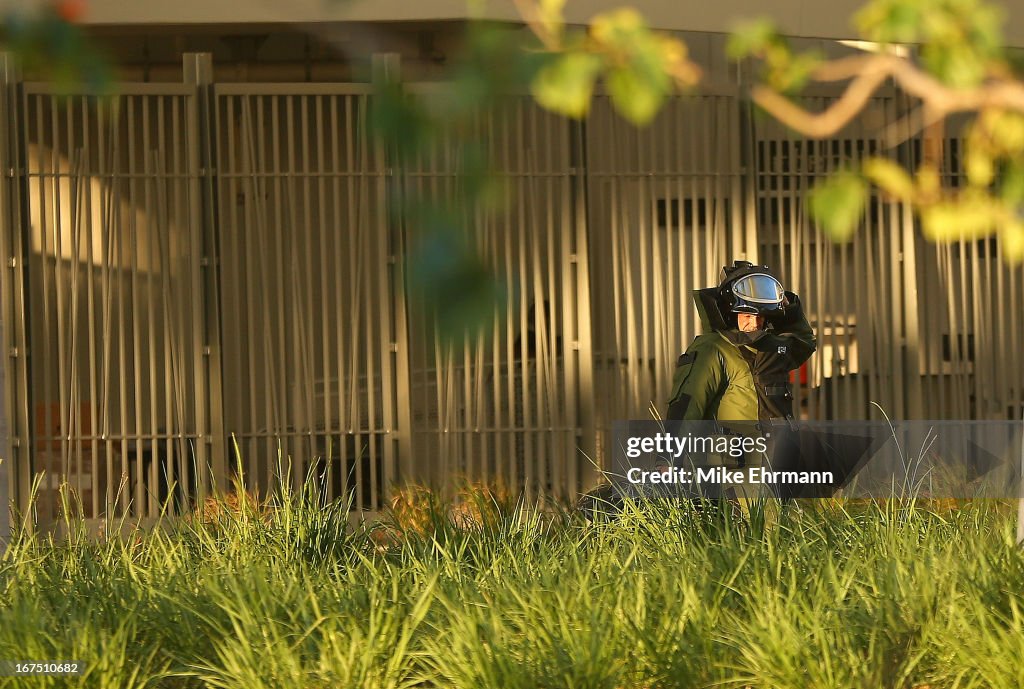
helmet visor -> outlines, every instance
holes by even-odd
[[[737,306],[744,305],[758,311],[779,308],[784,297],[783,287],[777,279],[769,275],[763,274],[752,274],[743,277],[734,282],[731,287],[733,293],[736,297]]]

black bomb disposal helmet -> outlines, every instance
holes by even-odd
[[[723,312],[765,315],[781,309],[784,298],[784,289],[781,283],[765,265],[755,265],[748,261],[736,260],[732,266],[723,266],[719,288],[719,298]]]

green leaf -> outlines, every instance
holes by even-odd
[[[964,165],[968,180],[972,185],[986,187],[992,183],[995,175],[995,164],[989,152],[975,145],[970,147],[966,153]]]
[[[1017,221],[1005,224],[1000,233],[999,238],[1000,253],[1005,261],[1011,265],[1018,265],[1024,261],[1024,222]]]
[[[671,71],[682,66],[685,74],[686,54],[685,45],[649,29],[641,15],[633,8],[623,8],[595,16],[590,28],[590,36],[608,56],[608,62],[613,65],[607,76],[606,80],[614,105],[621,115],[635,124],[644,125],[653,119],[672,86]],[[695,80],[700,76],[696,70],[682,80]]]
[[[1021,204],[1024,200],[1024,161],[1010,160],[1003,168],[999,186],[999,192],[1002,199],[1009,205],[1014,206]]]
[[[454,341],[468,332],[478,332],[493,322],[494,314],[506,304],[508,293],[507,286],[470,244],[459,227],[458,212],[453,210],[441,211],[435,208],[426,210],[418,215],[416,224],[422,233],[407,260],[410,294],[423,301],[424,306],[436,317],[440,335],[447,341]]]
[[[853,16],[854,24],[865,39],[881,43],[905,43],[916,42],[920,33],[921,23],[921,13],[917,3],[910,0],[876,0],[866,5]]]
[[[591,23],[590,32],[594,39],[609,46],[620,50],[629,51],[634,40],[639,33],[647,32],[647,26],[641,14],[631,7],[625,7],[603,13],[594,17]]]
[[[538,104],[547,109],[574,118],[582,118],[588,112],[592,96],[595,81],[603,62],[600,56],[584,52],[571,52],[559,56],[540,70],[531,82],[531,92]]]
[[[634,124],[639,126],[648,124],[656,115],[666,95],[665,85],[656,83],[633,67],[612,69],[606,79],[610,95],[616,109],[621,115]]]
[[[958,88],[968,88],[978,86],[985,76],[986,64],[984,57],[980,55],[969,45],[961,43],[946,45],[939,43],[926,44],[922,51],[922,61],[928,71],[945,83]]]
[[[999,207],[986,192],[972,193],[968,190],[958,198],[937,201],[923,206],[920,212],[923,232],[930,240],[947,241],[978,238],[990,235],[994,231],[999,213]]]
[[[991,111],[983,115],[991,132],[991,136],[999,150],[1008,154],[1015,155],[1024,151],[1024,116],[1017,112],[999,111]]]
[[[913,180],[908,172],[896,162],[889,159],[876,157],[866,160],[862,165],[862,170],[865,177],[881,189],[894,197],[904,200],[909,200],[914,197],[916,189]]]
[[[375,96],[370,102],[372,114],[370,121],[372,131],[380,141],[395,145],[397,153],[401,159],[406,159],[416,154],[432,138],[434,126],[429,115],[424,109],[422,103],[409,95],[398,81],[383,81],[375,84]]]
[[[768,18],[760,18],[739,23],[732,31],[729,36],[726,47],[726,53],[731,60],[740,60],[751,55],[755,55],[761,53],[771,44],[778,40],[778,33],[774,21]]]
[[[867,199],[868,191],[865,181],[858,175],[852,172],[841,172],[817,184],[811,191],[809,197],[809,209],[812,217],[834,241],[848,241],[855,232]]]

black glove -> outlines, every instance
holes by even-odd
[[[773,311],[766,314],[766,320],[775,325],[786,325],[798,322],[803,319],[803,311],[802,304],[798,295],[792,292],[784,291],[784,297],[785,297],[782,308]]]

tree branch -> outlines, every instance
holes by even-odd
[[[1002,78],[972,89],[959,89],[948,86],[904,58],[882,54],[843,58],[826,63],[817,69],[812,76],[815,81],[824,82],[852,79],[849,85],[832,105],[820,112],[812,112],[772,89],[759,85],[752,90],[753,101],[791,129],[814,138],[824,138],[834,135],[851,121],[864,107],[875,91],[890,77],[908,94],[920,99],[930,122],[958,112],[969,112],[994,107],[1024,113],[1024,83],[1011,79]]]
[[[765,86],[757,85],[752,90],[752,97],[755,103],[766,110],[779,121],[794,130],[814,138],[823,138],[833,135],[849,123],[864,107],[872,95],[882,84],[889,75],[883,71],[863,71],[833,104],[820,113],[813,113],[796,104],[792,100]]]

